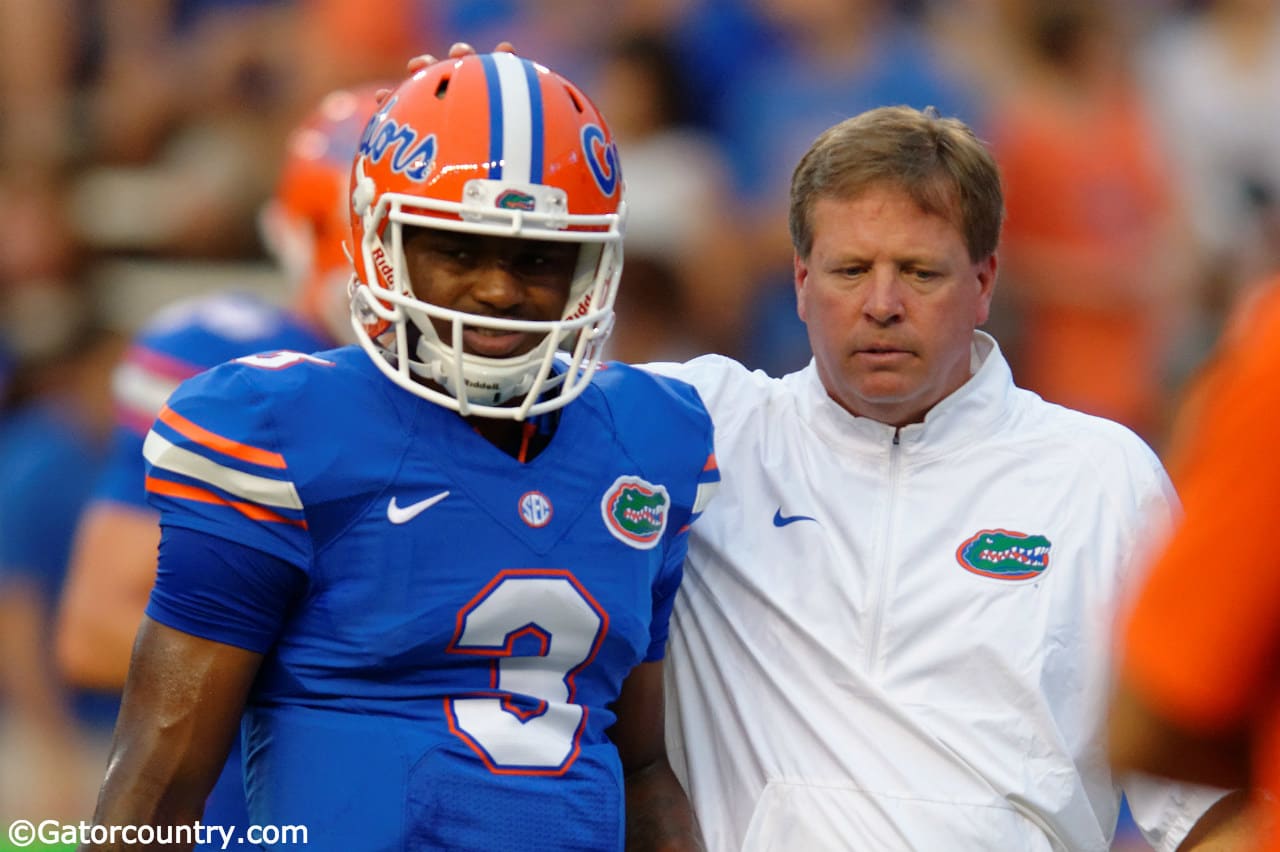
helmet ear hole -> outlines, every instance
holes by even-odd
[[[451,76],[449,75],[445,75],[440,80],[435,91],[435,97],[440,100],[443,100],[449,87]]]

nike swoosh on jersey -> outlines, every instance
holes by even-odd
[[[409,522],[422,512],[438,503],[450,495],[450,491],[446,491],[403,507],[398,506],[394,495],[390,500],[387,509],[387,519],[394,524],[403,524]]]
[[[787,516],[782,515],[780,507],[775,513],[773,520],[774,526],[780,528],[799,521],[812,521],[816,522],[816,518],[801,515]]]

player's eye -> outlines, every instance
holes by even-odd
[[[431,247],[430,252],[438,261],[455,265],[469,265],[475,263],[476,255],[469,247],[458,244],[440,244]]]
[[[514,273],[527,276],[558,276],[571,275],[576,264],[578,247],[570,244],[543,243],[534,245],[514,256],[511,260],[511,268]]]

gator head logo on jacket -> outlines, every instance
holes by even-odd
[[[634,476],[620,476],[606,492],[601,503],[602,516],[611,534],[624,543],[639,549],[649,549],[656,545],[665,530],[670,502],[666,489],[661,485],[654,485]]]
[[[960,565],[971,572],[982,576],[1005,580],[1024,580],[1040,576],[1048,567],[1051,542],[1043,535],[1024,533],[1000,529],[980,531],[962,543],[956,551],[956,558]]]

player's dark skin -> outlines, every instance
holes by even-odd
[[[93,821],[102,825],[178,825],[196,823],[229,752],[253,682],[263,658],[261,654],[193,636],[144,617],[135,645],[106,777]],[[536,320],[557,320],[563,311],[577,259],[576,245],[418,230],[405,235],[406,257],[416,295],[435,304],[483,315]],[[665,748],[662,662],[640,663],[628,676],[614,707],[618,720],[608,733],[618,749],[626,779],[627,848],[637,850],[691,850],[700,848],[690,806],[669,764]],[[522,423],[470,417],[470,422],[489,440],[516,456],[521,442]],[[535,334],[495,335],[479,345],[511,355],[530,351],[540,340]],[[436,331],[447,341],[452,331],[443,323]]]
[[[517,239],[422,228],[404,231],[405,262],[417,298],[435,305],[477,315],[521,320],[552,321],[561,318],[580,250],[574,243]],[[526,460],[533,459],[550,438],[540,435],[532,443],[524,440],[524,424],[515,421],[471,416],[467,421],[489,441],[514,456],[520,456],[523,446]],[[464,347],[469,353],[508,358],[527,353],[541,342],[540,336],[526,333],[499,334],[465,331]],[[432,320],[436,333],[446,344],[452,342],[452,328],[444,320]],[[478,353],[474,346],[486,347]]]

